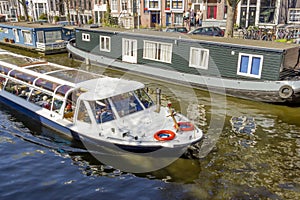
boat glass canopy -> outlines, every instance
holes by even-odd
[[[65,80],[66,81],[74,83],[79,83],[88,80],[97,78],[101,78],[102,77],[101,75],[93,74],[87,72],[75,70],[63,70],[65,71],[60,71],[47,74],[48,75],[49,75],[56,78]]]
[[[40,65],[36,66],[29,67],[26,69],[29,69],[38,73],[44,74],[47,73],[54,71],[61,70],[61,67],[50,65]]]
[[[34,60],[30,58],[24,57],[20,57],[12,55],[6,54],[1,54],[0,57],[0,61],[4,61],[4,62],[20,66],[32,63]]]

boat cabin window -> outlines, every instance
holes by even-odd
[[[8,72],[12,69],[7,67],[1,66],[0,67],[0,73],[3,74],[7,75],[8,73]]]
[[[79,107],[77,118],[77,120],[83,122],[91,124],[91,120],[86,107],[83,100],[82,102],[81,100]]]
[[[263,56],[261,55],[257,55],[240,53],[239,56],[238,69],[237,74],[239,75],[251,77],[256,78],[260,78],[261,76],[262,67],[263,61]]]
[[[140,102],[134,94],[134,92],[129,92],[127,93],[122,94],[112,97],[111,98],[112,102],[116,109],[119,116],[121,117],[134,113],[138,111],[143,110],[143,108]]]
[[[29,101],[39,106],[47,109],[50,110],[52,101],[52,96],[43,92],[42,92],[38,90],[34,90],[31,95],[29,99]]]
[[[147,93],[143,90],[145,89],[139,89],[133,92],[135,93],[135,94],[140,101],[146,109],[147,108],[148,108],[154,105],[154,103]]]
[[[6,78],[0,76],[0,89],[1,91],[4,86],[6,81]]]
[[[103,123],[114,120],[115,118],[115,116],[111,108],[111,106],[107,98],[102,100],[92,101],[90,102],[90,106],[95,116],[94,116],[96,120],[97,123]]]
[[[11,93],[22,98],[27,99],[27,98],[29,94],[31,89],[27,86],[23,84],[18,83],[10,80],[9,79],[5,87],[5,89],[6,91]]]
[[[41,87],[41,88],[49,90],[49,91],[54,92],[54,90],[60,85],[57,83],[55,83],[41,78],[39,79],[35,82],[35,85]]]
[[[30,75],[16,70],[14,70],[10,72],[9,76],[13,77],[19,80],[26,82],[30,84],[34,83],[32,82],[38,77]]]
[[[58,87],[56,91],[56,94],[63,96],[65,96],[66,93],[71,89],[72,89],[72,87],[67,85],[62,85]]]

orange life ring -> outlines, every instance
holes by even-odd
[[[182,131],[191,131],[195,129],[194,125],[192,123],[188,122],[178,122],[179,129]]]
[[[176,134],[173,131],[169,130],[161,130],[159,131],[154,134],[154,138],[159,141],[166,141],[174,139]]]

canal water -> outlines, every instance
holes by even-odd
[[[8,107],[0,103],[0,199],[7,199],[146,199],[282,199],[300,199],[300,107],[291,107],[261,103],[216,95],[187,87],[122,72],[108,69],[104,67],[87,66],[79,62],[68,59],[66,54],[42,57],[52,62],[92,71],[111,76],[141,81],[145,83],[151,94],[157,88],[161,88],[163,96],[163,105],[170,100],[177,111],[186,114],[204,130],[205,137],[196,152],[198,159],[185,157],[176,159],[173,163],[158,170],[143,173],[127,172],[104,163],[94,158],[82,145],[38,124],[38,123]],[[7,49],[14,52],[35,57],[39,55],[14,49]]]

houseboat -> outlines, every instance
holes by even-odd
[[[161,106],[159,102],[157,105],[144,90],[144,84],[134,81],[108,77],[79,70],[15,54],[5,51],[0,51],[0,100],[21,112],[37,120],[48,127],[79,140],[86,144],[91,144],[92,147],[118,147],[117,150],[138,153],[152,152],[158,150],[164,149],[170,152],[175,151],[184,153],[184,150],[190,145],[199,142],[203,135],[202,131],[183,115],[174,111],[171,106],[165,107]]]
[[[47,54],[66,52],[66,45],[68,41],[74,37],[74,32],[73,27],[69,26],[56,25],[42,22],[2,22],[0,25],[0,44],[10,45],[14,47],[23,48]]]
[[[125,31],[120,29],[106,28],[87,29],[83,28],[76,28],[75,33],[75,40],[71,41],[67,46],[70,56],[85,59],[89,62],[151,76],[162,80],[191,85],[198,88],[241,98],[271,103],[290,104],[299,103],[300,98],[299,61],[299,46],[294,44],[286,44],[274,42],[258,41],[253,41],[234,38],[208,37],[185,34],[154,31],[133,30]]]

